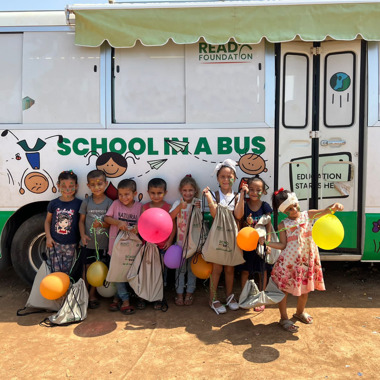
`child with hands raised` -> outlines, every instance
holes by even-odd
[[[265,243],[268,247],[281,250],[280,256],[274,265],[271,276],[272,279],[279,289],[285,293],[285,296],[279,304],[280,316],[280,325],[288,332],[296,332],[299,328],[288,318],[287,309],[287,295],[291,294],[298,297],[296,313],[292,316],[303,323],[309,324],[313,323],[313,319],[305,310],[309,292],[316,290],[325,290],[321,263],[317,246],[312,237],[313,220],[327,214],[343,210],[343,205],[339,203],[335,203],[325,209],[305,211],[301,212],[296,194],[282,188],[278,191],[274,192],[272,199],[273,209],[278,210],[286,214],[287,218],[282,221],[279,225],[279,242],[266,242],[262,236],[259,240],[260,245]]]
[[[208,204],[211,216],[215,218],[217,210],[217,206],[219,203],[228,206],[228,208],[237,218],[236,209],[241,209],[244,205],[244,193],[247,189],[243,186],[239,194],[234,193],[232,187],[236,180],[236,162],[230,159],[226,159],[223,163],[218,164],[213,172],[217,174],[217,179],[219,186],[219,190],[214,193],[207,186],[203,191]],[[234,270],[234,266],[215,264],[217,263],[212,263],[213,267],[210,282],[210,293],[209,306],[218,314],[223,314],[227,312],[226,308],[217,298],[217,290],[220,277],[224,269],[226,293],[226,305],[232,310],[238,310],[239,306],[233,293]]]

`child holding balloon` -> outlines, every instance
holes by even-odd
[[[166,181],[161,178],[152,178],[148,183],[148,194],[151,200],[151,201],[143,205],[143,212],[151,208],[160,208],[168,212],[169,212],[172,206],[163,199],[167,193],[167,185]],[[169,247],[171,243],[169,243],[169,237],[167,240],[156,244],[157,246],[162,257],[165,252]],[[162,301],[156,301],[154,304],[154,310],[161,310],[164,305]],[[167,276],[167,269],[165,266],[163,276],[164,286],[166,286]]]
[[[46,247],[55,251],[50,256],[49,260],[51,263],[53,272],[63,272],[69,275],[72,266],[75,253],[79,240],[79,230],[78,226],[79,218],[79,209],[81,204],[81,200],[75,197],[76,192],[78,188],[78,181],[77,176],[72,170],[60,172],[58,179],[57,186],[62,195],[48,203],[47,214],[44,225],[46,236]]]
[[[124,179],[118,183],[118,199],[114,201],[108,210],[104,219],[104,221],[110,225],[109,232],[109,248],[108,252],[111,256],[112,254],[113,245],[119,230],[128,231],[137,234],[137,223],[142,211],[142,206],[140,202],[136,202],[133,198],[137,195],[136,182],[130,179]],[[115,311],[119,310],[124,314],[133,314],[135,311],[129,302],[129,293],[125,282],[117,282],[116,285],[118,298],[114,298],[113,302],[109,306],[109,311]]]
[[[170,211],[170,214],[173,220],[176,220],[176,228],[173,228],[173,232],[169,238],[168,245],[171,244],[176,232],[177,238],[177,245],[182,247],[185,241],[187,226],[193,205],[196,207],[200,207],[200,200],[196,198],[199,192],[199,188],[195,180],[190,175],[186,175],[180,182],[179,189],[182,198],[174,203]],[[194,299],[193,295],[196,287],[196,277],[193,273],[191,267],[191,262],[192,258],[188,258],[183,260],[181,267],[176,269],[176,291],[175,304],[178,306],[189,306],[193,304]],[[185,275],[187,275],[186,294],[184,298],[185,280]]]
[[[233,212],[235,217],[237,217],[235,210],[242,207],[244,203],[244,188],[240,189],[240,194],[235,194],[232,188],[236,178],[236,169],[237,163],[231,159],[227,159],[217,165],[214,171],[217,175],[217,179],[220,189],[214,193],[207,186],[203,191],[209,206],[211,216],[215,218],[217,210],[217,205],[218,203],[226,205],[231,212]],[[209,306],[218,314],[222,314],[227,312],[226,308],[217,298],[217,289],[220,277],[223,270],[224,269],[226,291],[226,305],[232,310],[238,310],[239,306],[233,293],[234,270],[234,266],[217,264],[213,262],[213,267],[210,280],[210,295]]]
[[[79,211],[80,215],[79,223],[79,227],[81,238],[81,254],[84,266],[84,279],[86,279],[86,273],[89,266],[99,258],[99,251],[105,255],[108,247],[108,231],[109,225],[104,222],[104,216],[112,204],[112,200],[105,195],[105,191],[108,183],[104,172],[97,170],[92,170],[87,175],[87,185],[92,194],[83,200]],[[98,308],[100,304],[96,296],[96,287],[91,286],[89,293],[89,308],[92,309]]]
[[[272,213],[272,209],[268,203],[261,200],[262,195],[267,194],[266,189],[266,183],[259,176],[248,178],[247,185],[242,186],[243,190],[250,196],[244,203],[240,202],[235,209],[235,214],[238,220],[239,219],[243,218],[241,226],[242,228],[248,226],[255,227],[257,223],[263,215],[269,215]],[[250,273],[259,273],[259,289],[262,290],[266,287],[267,281],[267,265],[264,258],[260,257],[255,250],[253,251],[243,251],[243,255],[245,263],[238,266],[237,269],[241,271],[241,285],[243,289],[249,277]],[[266,224],[266,229],[268,240],[270,240],[271,224]],[[253,308],[257,312],[264,311],[265,307],[264,305]],[[267,254],[270,254],[270,248],[267,248]]]
[[[313,323],[313,319],[309,314],[304,311],[307,301],[309,292],[315,290],[325,290],[325,288],[318,248],[312,237],[313,220],[333,212],[343,210],[343,205],[339,203],[335,203],[325,209],[317,210],[312,210],[301,212],[299,206],[296,194],[282,188],[274,193],[272,197],[273,209],[278,210],[286,214],[287,218],[282,221],[279,225],[279,242],[266,242],[262,236],[259,240],[259,243],[282,251],[272,270],[271,278],[281,291],[285,292],[285,296],[279,304],[280,316],[280,324],[283,329],[289,332],[296,332],[299,328],[288,318],[287,309],[287,297],[289,293],[298,297],[296,313],[292,316],[303,323],[309,324]]]

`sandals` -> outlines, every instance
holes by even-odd
[[[109,305],[108,309],[113,312],[116,311],[120,310],[121,302],[120,300],[113,300],[113,302]]]
[[[298,331],[298,326],[295,325],[291,320],[287,319],[280,319],[279,323],[280,325],[285,331],[293,333]]]
[[[154,303],[154,307],[153,305],[154,310],[160,310],[164,312],[166,312],[168,310],[168,306],[166,300],[162,300],[164,301],[155,301]]]
[[[163,306],[163,302],[161,301],[155,301],[153,306],[154,310],[161,310]]]
[[[189,306],[191,306],[192,305],[194,300],[193,293],[186,293],[186,295],[184,301],[184,305]]]
[[[126,315],[134,314],[135,312],[135,310],[133,306],[129,305],[125,306],[121,306],[120,309],[121,312]]]
[[[254,311],[257,312],[263,312],[265,309],[265,305],[260,306],[254,307]]]
[[[90,300],[88,305],[89,309],[95,309],[99,307],[100,306],[100,302],[99,301],[95,299],[96,300]]]
[[[305,324],[312,324],[313,322],[313,317],[308,314],[309,313],[304,312],[300,314],[293,314],[293,318],[294,318]]]
[[[214,310],[217,315],[226,313],[227,312],[226,308],[220,301],[216,300],[217,301],[213,301],[210,305],[211,309]],[[218,305],[220,306],[217,306]]]
[[[226,302],[226,304],[230,309],[231,310],[235,311],[239,309],[239,305],[236,300],[233,293],[231,295],[227,297]]]
[[[184,304],[183,294],[177,294],[177,296],[175,298],[175,304],[178,306],[183,306]]]
[[[137,302],[137,306],[136,304],[137,309],[141,310],[145,309],[146,305],[145,299],[144,301],[142,298],[139,298]]]

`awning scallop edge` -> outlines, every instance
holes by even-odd
[[[82,9],[68,7],[68,12],[75,13],[75,43],[80,46],[97,47],[107,40],[112,47],[133,47],[138,41],[147,46],[161,46],[167,43],[170,39],[177,44],[194,44],[202,38],[210,44],[223,44],[232,39],[239,43],[256,44],[265,38],[270,42],[280,42],[291,41],[297,37],[305,41],[322,41],[329,37],[336,40],[353,40],[360,36],[367,41],[380,41],[380,3],[364,3],[315,4],[264,6],[223,6],[197,7],[143,8],[145,7],[122,9],[118,8]]]

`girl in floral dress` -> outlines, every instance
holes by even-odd
[[[280,255],[273,268],[271,276],[278,288],[284,292],[285,296],[279,304],[280,316],[280,325],[287,331],[292,332],[296,332],[298,328],[288,317],[287,310],[287,297],[289,293],[298,297],[297,304],[297,311],[292,317],[306,324],[311,324],[314,320],[309,314],[304,311],[308,297],[308,292],[316,290],[325,290],[322,269],[317,245],[315,243],[312,238],[313,220],[327,214],[343,210],[343,205],[336,203],[322,210],[311,210],[301,212],[299,207],[298,200],[295,194],[287,190],[280,189],[273,194],[272,201],[274,210],[278,210],[286,214],[287,218],[282,221],[279,225],[280,234],[278,243],[274,242],[265,242],[266,245],[272,248],[282,250]],[[260,244],[264,243],[265,238],[260,238]]]

